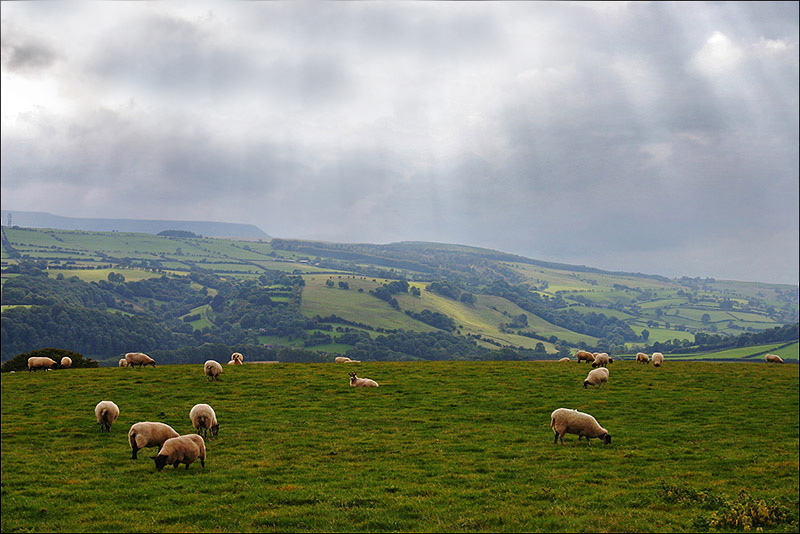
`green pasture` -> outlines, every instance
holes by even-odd
[[[796,342],[794,343],[782,348],[775,349],[770,352],[779,356],[785,360],[787,359],[791,359],[800,361],[800,345]]]
[[[109,269],[48,269],[47,273],[50,278],[54,278],[60,274],[67,278],[75,276],[82,280],[89,282],[103,280],[108,280],[108,275],[112,272],[123,275],[126,281],[136,281],[145,279],[161,277],[163,273],[157,273],[140,269],[113,268]]]
[[[631,325],[631,327],[637,334],[641,335],[642,330],[648,330],[649,334],[647,343],[651,344],[655,342],[664,342],[676,339],[684,340],[685,339],[694,340],[694,334],[689,332],[660,328],[656,328],[645,326]]]
[[[772,343],[770,344],[736,348],[709,353],[704,353],[680,355],[665,355],[665,358],[676,359],[741,359],[765,352],[772,352],[783,345],[783,343]],[[763,361],[763,354],[762,354],[754,361]]]
[[[477,362],[226,365],[219,383],[207,382],[199,364],[140,369],[106,368],[2,375],[2,492],[0,528],[3,532],[388,532],[669,532],[742,531],[734,522],[748,520],[752,531],[791,532],[798,531],[798,371],[794,365],[668,362],[661,368],[620,361],[613,364],[608,384],[598,389],[580,387],[589,367],[572,362]],[[220,424],[219,438],[208,442],[206,463],[155,472],[149,448],[132,461],[126,435],[132,423],[146,420],[166,422],[182,433],[193,432],[187,415],[194,403],[213,405]],[[566,436],[565,445],[553,444],[549,413],[562,406],[592,413],[613,437],[609,446]],[[92,410],[99,400],[113,400],[122,412],[109,433],[100,433]],[[380,388],[353,388],[348,385],[348,370],[378,381]]]

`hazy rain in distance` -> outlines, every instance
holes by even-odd
[[[420,240],[478,245],[539,259],[654,274],[798,283],[798,3],[538,2],[482,3],[418,2],[192,2],[3,2],[2,13],[2,208],[80,217],[207,220],[256,224],[271,236],[369,243]]]

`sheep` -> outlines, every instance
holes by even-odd
[[[343,357],[341,356],[335,358],[335,363],[361,363],[361,361],[357,360],[353,360],[347,357]]]
[[[137,451],[146,447],[160,447],[170,438],[178,437],[179,435],[171,426],[158,422],[138,422],[131,426],[128,435],[128,440],[132,450],[132,459],[137,460]]]
[[[235,362],[232,364],[236,365],[240,365],[243,364],[243,356],[241,353],[235,352],[231,354],[231,362]]]
[[[150,456],[154,460],[157,471],[161,471],[165,465],[171,464],[176,468],[181,463],[186,464],[187,471],[190,464],[199,458],[202,466],[205,467],[206,450],[204,441],[201,436],[194,434],[189,434],[168,439],[164,442],[159,451],[157,456]]]
[[[552,412],[551,417],[551,427],[555,433],[554,444],[556,444],[560,438],[562,447],[564,443],[563,438],[566,433],[575,434],[579,435],[578,442],[581,437],[586,437],[588,445],[591,438],[600,438],[605,445],[611,442],[611,437],[605,429],[601,427],[595,418],[591,415],[574,410],[565,408],[559,408]]]
[[[196,404],[190,411],[189,416],[193,426],[197,431],[198,435],[202,433],[206,438],[209,430],[210,431],[212,439],[218,435],[219,425],[214,410],[207,404]]]
[[[596,369],[592,369],[588,374],[583,384],[584,389],[587,389],[588,385],[596,386],[601,385],[608,381],[609,376],[609,372],[607,368],[601,367]]]
[[[636,354],[636,361],[641,363],[648,364],[650,363],[650,358],[646,353],[640,352]]]
[[[779,356],[775,354],[768,354],[764,356],[767,363],[778,363],[782,364],[784,363],[783,359]]]
[[[219,376],[223,370],[222,366],[217,362],[213,360],[207,360],[204,365],[204,372],[206,376],[211,378],[212,382],[213,381],[219,380]]]
[[[128,366],[134,367],[135,365],[139,365],[140,368],[146,365],[152,365],[155,369],[156,364],[154,360],[147,355],[140,352],[134,353],[127,353],[125,356],[126,361],[128,362]]]
[[[576,355],[578,363],[582,361],[587,361],[587,363],[592,363],[594,360],[594,356],[593,354],[586,351],[580,350],[576,351]]]
[[[54,366],[58,365],[57,362],[48,357],[28,357],[28,368],[29,372],[34,371],[41,369],[48,370]]]
[[[119,360],[118,365],[118,366],[123,368],[128,366],[128,364],[127,359],[123,358]]]
[[[358,378],[354,372],[350,372],[350,385],[354,387],[379,387],[378,383],[372,379],[362,378]]]
[[[652,357],[653,363],[655,367],[660,367],[662,364],[664,359],[663,354],[659,352],[655,352]]]
[[[568,362],[572,360],[568,357],[564,357],[558,360],[560,362]]]
[[[110,432],[111,425],[119,415],[120,412],[118,407],[113,401],[100,401],[95,408],[95,413],[97,422],[100,426],[100,430],[101,432],[105,431]]]
[[[60,362],[60,366],[63,370],[64,369],[71,367],[72,363],[72,359],[66,356],[63,356]]]
[[[607,353],[602,353],[597,355],[592,363],[592,367],[603,367],[613,362]]]

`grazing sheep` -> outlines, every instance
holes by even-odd
[[[603,367],[613,362],[607,353],[601,353],[596,356],[593,363],[592,362],[592,367]]]
[[[558,360],[560,362],[568,362],[572,360],[568,357],[564,357]]]
[[[66,356],[63,356],[60,362],[60,366],[63,370],[64,369],[71,367],[72,363],[72,359]]]
[[[605,445],[611,442],[611,437],[605,429],[601,427],[595,418],[591,415],[574,410],[563,408],[559,408],[552,412],[551,417],[551,427],[555,433],[554,444],[560,439],[563,446],[563,440],[565,433],[575,434],[579,435],[578,442],[581,437],[586,437],[588,445],[590,438],[601,438]]]
[[[95,413],[97,422],[100,426],[101,432],[105,431],[110,432],[111,425],[119,415],[119,408],[113,401],[100,401],[95,408]]]
[[[128,365],[127,359],[123,358],[119,360],[118,365],[120,367],[127,367]]]
[[[204,365],[204,372],[206,377],[210,377],[212,381],[219,380],[219,376],[223,370],[222,366],[217,362],[213,360],[207,360]]]
[[[594,356],[593,354],[586,351],[580,350],[576,351],[576,355],[578,363],[582,361],[587,361],[587,363],[592,363],[594,360]]]
[[[160,447],[170,438],[178,437],[179,435],[171,426],[158,422],[138,422],[131,426],[128,435],[128,440],[133,452],[132,457],[133,461],[137,459],[137,451],[146,447]]]
[[[128,362],[128,366],[134,367],[134,366],[138,365],[142,367],[146,365],[152,365],[155,369],[156,365],[154,360],[147,355],[140,352],[134,353],[127,353],[125,356],[126,361]]]
[[[636,354],[636,361],[641,363],[648,364],[650,363],[650,358],[646,353],[640,352]]]
[[[27,363],[29,372],[38,370],[39,369],[48,370],[53,367],[57,365],[57,362],[47,357],[29,357]]]
[[[350,385],[356,387],[379,387],[378,383],[372,379],[362,378],[358,378],[354,372],[350,372]]]
[[[168,439],[164,442],[159,451],[157,456],[150,456],[155,462],[156,470],[161,471],[165,465],[170,464],[177,468],[180,463],[186,464],[187,471],[190,464],[199,458],[202,466],[205,467],[206,450],[204,441],[201,436],[194,434],[189,434]]]
[[[210,431],[212,439],[218,435],[219,427],[214,410],[207,404],[196,404],[191,410],[189,416],[193,426],[197,431],[198,435],[202,433],[206,438],[209,430]]]
[[[774,354],[768,354],[764,356],[767,363],[779,363],[783,364],[784,363],[783,359],[779,356]]]
[[[597,386],[607,382],[609,377],[609,372],[607,368],[602,367],[594,369],[589,372],[583,384],[584,389],[587,389],[587,385]]]
[[[653,363],[655,367],[660,367],[662,364],[664,359],[663,354],[659,352],[655,352],[652,357]]]

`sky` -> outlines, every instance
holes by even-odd
[[[73,217],[203,220],[254,224],[274,237],[357,243],[424,241],[480,246],[542,260],[652,274],[799,284],[799,80],[798,2],[191,2],[2,2],[2,76],[1,209],[39,211]]]

